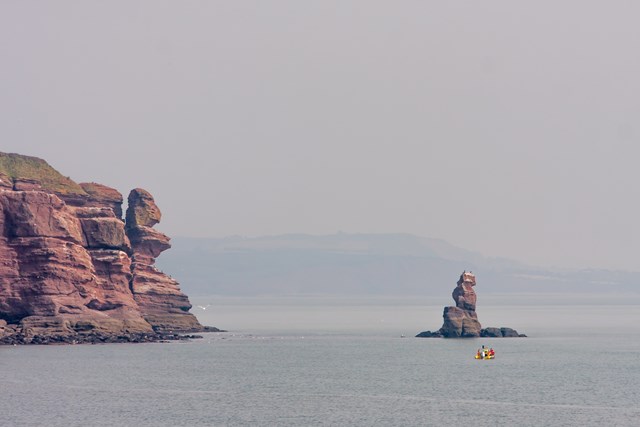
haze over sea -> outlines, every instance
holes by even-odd
[[[202,323],[234,327],[229,333],[205,334],[203,339],[188,342],[157,344],[0,347],[0,368],[3,373],[3,397],[0,401],[3,425],[20,426],[44,425],[53,426],[122,426],[359,425],[417,426],[485,424],[517,426],[638,425],[640,392],[640,333],[637,327],[640,304],[637,297],[622,298],[616,302],[605,299],[598,305],[591,297],[541,305],[539,299],[530,305],[522,298],[489,296],[477,310],[484,326],[508,325],[528,334],[529,338],[449,340],[412,338],[417,331],[440,327],[442,307],[414,299],[392,298],[355,299],[335,298],[244,299],[215,297],[194,297],[194,304],[211,304],[206,310],[196,309]],[[496,360],[478,361],[472,357],[481,344],[496,348]]]
[[[320,1],[59,1],[51,2],[0,2],[0,151],[40,157],[77,182],[105,183],[125,195],[134,187],[149,190],[163,213],[156,230],[176,238],[156,265],[179,281],[202,324],[231,330],[192,341],[133,345],[0,346],[0,426],[485,426],[640,426],[640,326],[638,192],[640,68],[640,2],[575,0],[523,2],[493,0],[460,2]],[[464,268],[478,274],[478,317],[483,326],[512,327],[529,338],[444,340],[412,338],[417,332],[439,329],[456,278]],[[495,347],[497,359],[477,362],[472,356],[481,344]]]

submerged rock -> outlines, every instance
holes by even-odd
[[[416,337],[423,338],[442,338],[442,334],[438,331],[433,332],[429,331],[424,331],[416,335]]]

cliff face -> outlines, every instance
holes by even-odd
[[[186,295],[181,292],[178,283],[154,267],[155,258],[170,246],[168,237],[152,228],[160,219],[160,212],[149,193],[138,188],[131,192],[126,224],[122,219],[122,196],[117,190],[98,184],[77,184],[61,175],[42,160],[24,156],[0,153],[0,338],[19,337],[19,342],[39,341],[44,337],[116,336],[173,331],[196,331],[204,329],[188,311],[191,307]]]
[[[156,258],[164,251],[170,248],[169,237],[151,228],[160,221],[161,214],[152,197],[147,191],[138,188],[131,191],[128,198],[126,230],[131,242],[133,255],[131,289],[135,300],[138,304],[142,315],[155,329],[168,330],[174,329],[187,330],[197,330],[201,328],[195,317],[187,312],[192,306],[186,295],[181,292],[177,282],[157,269],[154,265]]]

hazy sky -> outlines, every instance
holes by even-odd
[[[640,269],[638,258],[640,202],[637,195],[640,146],[640,3],[635,1],[325,1],[85,1],[23,2],[0,0],[0,151],[39,156],[73,180],[102,182],[126,194],[133,187],[151,190],[164,215],[159,228],[171,236],[208,236],[351,232],[404,232],[440,238],[466,248],[543,265]]]

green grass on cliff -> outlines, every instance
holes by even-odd
[[[4,153],[0,152],[0,174],[8,177],[13,181],[20,179],[33,180],[39,182],[44,189],[63,195],[86,195],[87,193],[75,182],[69,178],[62,175],[52,167],[45,161],[39,158],[11,153]]]

